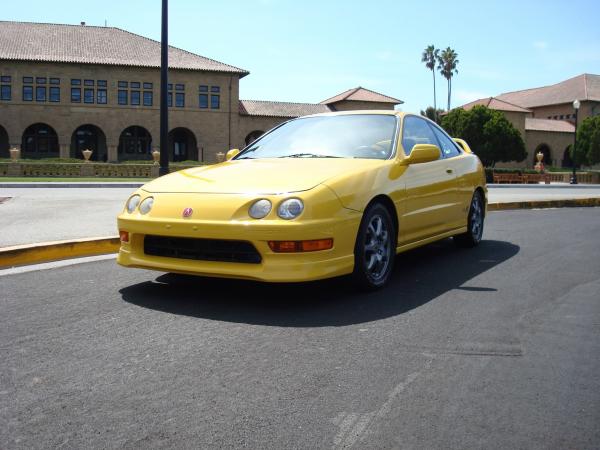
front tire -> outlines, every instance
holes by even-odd
[[[376,203],[367,209],[362,219],[356,241],[354,254],[355,258],[353,277],[356,284],[363,290],[375,290],[381,288],[388,282],[394,267],[396,248],[396,232],[392,218],[387,208],[380,203]]]
[[[475,191],[469,210],[467,232],[453,237],[457,246],[465,248],[471,248],[476,246],[480,243],[483,234],[484,220],[484,204],[483,197],[480,191]]]

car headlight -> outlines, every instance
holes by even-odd
[[[278,211],[278,216],[283,219],[288,220],[294,219],[299,216],[302,212],[304,208],[304,204],[300,199],[296,198],[284,200],[279,206]]]
[[[130,197],[126,203],[126,208],[128,212],[130,214],[134,212],[138,205],[140,201],[140,196],[138,195],[134,195]]]
[[[154,200],[153,197],[147,197],[140,203],[139,208],[141,214],[145,214],[149,213],[152,208]]]
[[[249,214],[252,218],[257,219],[261,219],[265,217],[270,213],[272,206],[271,202],[266,199],[262,199],[253,203],[249,210]]]

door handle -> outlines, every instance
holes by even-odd
[[[446,171],[446,173],[451,174],[453,173],[453,169],[449,168],[447,168]]]

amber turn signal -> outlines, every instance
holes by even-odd
[[[273,252],[280,253],[311,252],[314,251],[327,250],[333,248],[333,241],[332,237],[327,239],[296,241],[268,241],[268,245]]]
[[[120,230],[119,233],[121,242],[128,243],[129,241],[129,233],[128,231]]]

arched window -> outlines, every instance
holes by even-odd
[[[9,146],[8,135],[5,129],[0,124],[0,158],[8,158],[10,157]]]
[[[145,128],[138,126],[132,126],[125,129],[120,136],[118,150],[119,158],[124,160],[131,159],[145,160],[150,158],[152,138],[149,132]]]
[[[169,154],[170,160],[176,162],[190,160],[198,161],[198,153],[196,139],[194,134],[190,129],[179,127],[169,131]]]
[[[73,133],[71,141],[71,157],[83,159],[82,151],[87,149],[93,152],[90,159],[96,161],[106,161],[107,159],[106,140],[103,131],[97,126],[88,124],[78,127]]]
[[[245,140],[245,144],[248,145],[255,141],[257,139],[263,134],[264,134],[264,131],[260,130],[254,130],[246,136]]]
[[[38,123],[28,127],[24,132],[22,138],[22,157],[40,158],[45,157],[57,157],[59,153],[58,137],[54,129],[46,124]]]

